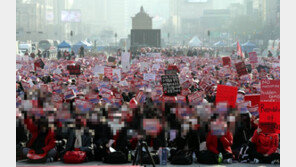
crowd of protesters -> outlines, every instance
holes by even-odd
[[[84,157],[80,162],[91,161],[102,161],[108,163],[116,162],[121,163],[132,161],[139,140],[143,139],[147,143],[151,153],[157,153],[160,148],[168,148],[168,161],[177,164],[203,163],[207,164],[230,163],[236,161],[250,163],[279,163],[279,133],[265,133],[259,126],[258,106],[252,106],[244,100],[244,96],[251,94],[260,94],[260,79],[280,80],[279,65],[279,58],[270,56],[266,57],[258,57],[258,63],[252,65],[252,71],[246,75],[239,77],[233,64],[242,61],[249,65],[249,58],[237,56],[235,52],[229,55],[232,63],[228,66],[223,66],[222,59],[215,54],[214,50],[207,48],[192,48],[178,47],[164,49],[156,48],[143,48],[133,53],[130,53],[129,68],[124,70],[121,56],[114,55],[116,61],[108,62],[108,58],[113,56],[101,53],[94,56],[85,55],[76,57],[74,53],[59,52],[56,59],[28,56],[17,56],[16,87],[17,132],[16,134],[17,160],[26,159],[32,160],[31,155],[44,155],[43,161],[47,162],[58,161],[69,162],[70,153],[77,151],[83,152]],[[167,69],[176,69],[180,81],[181,91],[177,96],[167,96],[162,90],[161,77]],[[222,107],[215,102],[217,90],[217,85],[226,85],[238,87],[236,107]],[[79,65],[81,74],[71,75],[67,67],[69,65]],[[155,74],[155,78],[146,80],[143,74]],[[265,66],[268,70],[257,71],[259,65]],[[36,59],[42,59],[43,65],[36,65]],[[241,104],[249,104],[244,107],[237,107]],[[200,96],[193,100],[192,95]],[[120,74],[115,73],[114,70],[119,70]]]

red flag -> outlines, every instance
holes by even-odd
[[[244,58],[241,47],[238,41],[237,42],[237,55],[242,56],[240,57]]]

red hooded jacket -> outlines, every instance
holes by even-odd
[[[252,143],[256,144],[256,149],[258,153],[271,155],[272,153],[276,152],[277,148],[278,148],[279,140],[278,134],[274,133],[270,134],[258,133],[256,129],[251,140]]]
[[[32,136],[28,143],[27,142],[27,147],[31,147],[38,135],[38,129],[34,124],[32,120],[33,119],[25,119],[24,122],[26,124],[27,128],[30,132],[32,135]],[[51,130],[49,130],[45,139],[45,145],[42,149],[46,154],[47,152],[55,147],[55,139],[54,132]]]
[[[217,136],[211,134],[211,132],[209,132],[207,137],[206,140],[206,145],[208,150],[216,154],[219,154],[218,147]],[[231,132],[229,131],[227,131],[227,132],[224,136],[220,137],[220,140],[223,146],[223,147],[227,152],[232,153],[232,151],[231,147],[233,143],[233,136]]]

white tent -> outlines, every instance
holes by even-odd
[[[196,36],[195,36],[189,41],[188,45],[191,47],[198,47],[202,45],[202,43],[198,37]]]

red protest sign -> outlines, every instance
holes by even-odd
[[[262,80],[261,83],[261,94],[260,101],[263,102],[280,102],[280,80]]]
[[[280,102],[261,102],[259,106],[259,126],[262,130],[263,133],[280,133]]]
[[[253,64],[258,63],[258,59],[257,54],[256,52],[249,52],[249,59],[251,64]]]
[[[43,61],[40,59],[39,59],[34,62],[35,71],[37,67],[42,68],[43,69],[45,65]]]
[[[113,69],[110,67],[105,67],[104,70],[104,74],[107,78],[111,79],[113,75]]]
[[[260,101],[260,94],[252,94],[248,95],[245,95],[244,97],[244,101],[251,101],[251,106],[254,106],[259,105]]]
[[[226,65],[231,66],[231,61],[230,57],[222,57],[223,65],[224,66],[228,66]]]
[[[218,85],[217,88],[216,100],[216,104],[220,102],[227,102],[230,107],[234,108],[235,106],[237,95],[237,87],[222,85]]]
[[[70,75],[80,75],[81,73],[80,69],[80,65],[78,64],[74,65],[74,64],[70,65],[67,65],[67,70],[68,70]]]
[[[240,63],[236,63],[235,65],[237,72],[237,73],[239,76],[240,78],[240,76],[248,74],[245,63],[243,62],[238,62]]]
[[[188,99],[190,103],[195,104],[196,104],[200,102],[202,102],[203,99],[199,92],[195,91],[197,92],[191,93],[193,94],[188,95]]]

